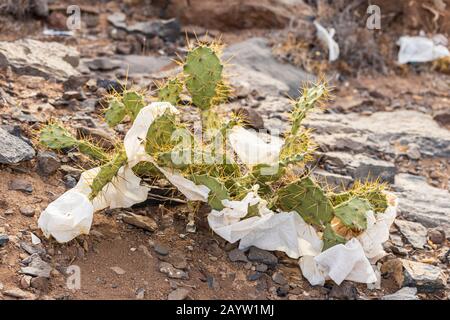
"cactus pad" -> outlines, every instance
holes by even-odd
[[[336,217],[347,227],[353,230],[357,231],[361,231],[367,229],[367,223],[366,212],[372,209],[370,204],[367,200],[359,198],[353,198],[334,208]]]
[[[182,81],[177,78],[176,78],[169,80],[159,89],[158,94],[158,100],[161,101],[168,102],[175,106],[179,103],[180,99],[180,95],[182,91],[183,87],[183,85]]]
[[[109,103],[109,106],[105,114],[105,117],[106,121],[110,127],[114,127],[115,126],[121,122],[125,116],[127,112],[126,111],[125,105],[121,102],[117,100],[114,100]]]

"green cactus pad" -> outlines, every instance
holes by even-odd
[[[341,244],[345,244],[347,240],[343,237],[335,233],[330,224],[327,224],[323,233],[323,241],[324,245],[323,246],[322,251],[324,251],[336,245]]]
[[[160,172],[156,166],[150,162],[140,161],[142,162],[137,163],[132,169],[133,173],[138,176],[142,178],[143,177],[159,177],[161,176]]]
[[[218,85],[222,80],[222,74],[223,66],[219,58],[212,48],[202,45],[190,51],[186,58],[183,70],[187,77],[186,82],[186,87],[191,95],[193,104],[202,110],[206,110],[210,108],[216,95],[216,89]]]
[[[78,143],[77,139],[70,134],[66,129],[62,127],[57,124],[49,124],[43,128],[40,132],[40,143],[46,147],[55,150],[60,150],[62,149],[76,147]]]
[[[89,196],[91,200],[95,198],[109,182],[111,182],[113,178],[117,175],[118,171],[127,161],[127,157],[125,152],[120,152],[108,163],[102,166],[98,174],[94,179],[91,186],[91,192]]]
[[[123,98],[123,103],[125,106],[128,113],[131,117],[133,121],[137,116],[139,112],[145,105],[145,103],[143,97],[138,93],[134,91],[129,91],[124,93]]]
[[[334,208],[335,214],[345,226],[353,230],[357,231],[361,231],[367,229],[367,223],[366,212],[373,209],[367,200],[359,198],[353,198],[345,202]]]
[[[161,101],[168,102],[175,106],[179,103],[180,99],[180,95],[182,91],[183,87],[183,85],[182,81],[177,78],[176,78],[169,80],[159,89],[158,94],[158,100]]]
[[[172,141],[172,134],[177,128],[175,121],[175,115],[168,110],[166,110],[164,114],[157,118],[150,126],[147,132],[146,139],[145,149],[148,154],[153,155],[157,152],[166,152],[171,150],[176,145],[176,141]]]
[[[211,190],[208,197],[208,202],[211,207],[216,210],[221,210],[225,207],[222,204],[222,200],[229,199],[230,197],[229,192],[221,182],[217,179],[207,175],[191,175],[190,180],[192,180],[195,184],[200,185],[204,185]]]
[[[127,113],[125,105],[121,102],[116,100],[114,100],[109,103],[109,107],[106,111],[105,116],[106,121],[110,127],[113,127],[120,123],[123,119]]]
[[[306,222],[314,225],[321,226],[330,222],[333,217],[333,208],[331,203],[322,190],[317,184],[308,177],[307,177],[288,185],[278,190],[277,196],[278,196],[277,202],[280,208],[285,211],[295,211],[299,213]]]

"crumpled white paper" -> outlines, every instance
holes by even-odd
[[[59,242],[66,242],[71,240],[81,234],[88,234],[90,229],[93,218],[93,213],[108,207],[112,209],[117,208],[127,208],[137,203],[144,202],[147,198],[149,188],[144,186],[140,185],[141,179],[135,175],[129,166],[122,166],[111,182],[104,186],[101,193],[91,201],[87,198],[91,192],[91,185],[100,170],[99,166],[82,173],[79,181],[75,187],[65,193],[49,205],[42,213],[38,221],[38,225],[47,237],[51,235]]]
[[[275,213],[267,208],[267,203],[257,196],[256,190],[248,193],[244,199],[240,201],[233,201],[223,200],[222,202],[225,208],[220,211],[214,210],[208,215],[208,221],[211,228],[223,238],[232,243],[240,240],[239,248],[244,249],[253,246],[266,250],[271,250],[282,251],[292,258],[296,259],[305,254],[319,253],[323,244],[315,231],[310,225],[306,224],[300,216],[295,212],[286,213],[288,212]],[[252,206],[258,204],[260,216],[252,217],[242,220],[248,213],[248,206]]]
[[[38,220],[38,225],[41,229],[46,237],[53,236],[58,242],[62,243],[67,242],[82,234],[88,234],[92,223],[94,208],[86,195],[76,190],[69,190],[62,195],[57,199],[48,205],[48,207],[43,211]]]
[[[367,217],[368,228],[359,236],[350,240],[344,245],[340,244],[332,247],[317,255],[303,256],[299,261],[299,265],[305,278],[313,285],[323,285],[326,279],[331,279],[339,285],[344,280],[348,280],[365,283],[373,283],[377,281],[377,277],[371,264],[373,264],[386,254],[383,249],[382,244],[389,239],[389,230],[395,218],[398,203],[396,197],[390,194],[387,194],[389,205],[384,213],[377,213],[376,218],[371,210],[366,213]]]
[[[398,62],[401,64],[405,64],[411,62],[428,62],[436,60],[450,55],[448,48],[434,40],[423,36],[416,36],[412,37],[408,36],[402,36],[397,42],[400,48],[398,55]]]
[[[239,126],[234,126],[230,131],[229,137],[230,145],[243,163],[250,166],[260,164],[273,164],[279,159],[280,151],[284,141],[276,137],[271,137],[271,141],[267,143],[256,134],[256,133]]]
[[[314,20],[314,24],[317,30],[317,36],[319,40],[323,43],[323,45],[327,47],[329,51],[329,61],[334,61],[338,59],[340,52],[339,46],[335,40],[333,38],[335,34],[335,30],[336,29],[332,28],[328,30],[321,25],[321,24]]]

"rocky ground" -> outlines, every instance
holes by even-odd
[[[220,35],[227,46],[223,55],[232,59],[226,69],[236,93],[230,102],[220,107],[225,112],[245,107],[253,127],[274,131],[286,129],[290,97],[297,96],[300,82],[316,79],[316,73],[288,63],[273,54],[273,44],[283,31],[267,29],[272,26],[285,31],[294,5],[299,19],[311,25],[309,17],[318,15],[320,10],[301,1],[245,1],[246,5],[236,5],[236,1],[214,6],[191,1],[192,10],[183,10],[183,1],[174,1],[168,6],[158,2],[151,6],[142,1],[110,1],[94,6],[81,2],[83,27],[70,36],[55,35],[48,31],[65,28],[67,6],[50,2],[48,8],[35,8],[19,19],[8,12],[0,17],[0,205],[0,299],[357,299],[449,299],[448,281],[450,222],[450,138],[449,76],[432,70],[430,65],[385,73],[371,72],[349,75],[330,65],[327,75],[334,87],[334,100],[308,118],[307,125],[314,130],[314,137],[319,147],[314,165],[317,178],[333,186],[349,186],[357,179],[380,176],[399,197],[399,215],[391,231],[391,239],[384,245],[388,255],[379,262],[380,283],[367,286],[346,281],[339,286],[329,282],[323,287],[312,287],[302,276],[296,261],[278,252],[268,252],[253,248],[244,253],[213,234],[200,211],[195,232],[186,232],[188,209],[185,205],[166,205],[153,201],[125,210],[107,210],[96,214],[91,233],[64,245],[45,239],[37,226],[38,215],[52,201],[77,182],[82,168],[89,167],[76,152],[57,154],[42,149],[36,142],[36,130],[50,119],[57,119],[80,135],[90,135],[106,144],[114,144],[113,135],[122,136],[130,124],[119,125],[115,133],[102,122],[102,100],[112,80],[135,86],[152,94],[156,81],[176,72],[177,66],[172,60],[185,52],[185,38],[208,40]],[[74,264],[81,269],[81,290],[71,290],[67,287],[68,271]],[[197,25],[195,16],[209,17]],[[185,117],[193,116],[186,108]]]

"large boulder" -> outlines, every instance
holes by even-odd
[[[69,47],[59,43],[53,42],[44,42],[31,39],[22,39],[12,42],[4,41],[0,42],[0,70],[10,66],[15,73],[43,77],[49,79],[54,79],[62,81],[67,80],[70,76],[79,75],[79,72],[75,69],[79,63],[79,53],[75,48]]]

